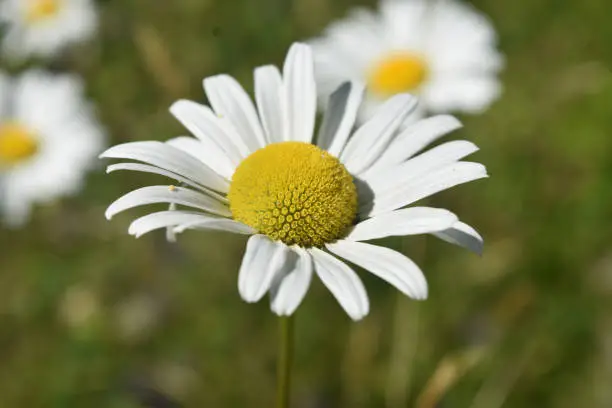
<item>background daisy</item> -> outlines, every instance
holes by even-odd
[[[127,170],[157,173],[174,179],[183,186],[151,186],[132,191],[111,204],[106,213],[107,217],[137,206],[160,203],[179,205],[185,208],[147,214],[132,223],[128,231],[137,237],[153,230],[170,227],[175,234],[190,229],[221,230],[250,235],[238,277],[239,292],[246,302],[257,302],[270,291],[272,311],[280,315],[292,315],[307,292],[313,272],[317,275],[352,319],[359,320],[369,312],[369,301],[360,278],[341,258],[360,266],[388,282],[408,296],[418,299],[427,298],[427,284],[421,271],[408,257],[390,249],[361,242],[393,236],[431,233],[451,242],[480,251],[481,237],[449,211],[424,207],[401,208],[445,189],[487,176],[484,166],[460,160],[478,149],[468,141],[449,142],[420,154],[428,144],[461,125],[450,116],[432,117],[399,132],[400,126],[416,106],[416,100],[408,94],[396,95],[383,104],[375,116],[352,132],[363,93],[362,86],[346,83],[332,95],[316,145],[314,141],[316,91],[311,48],[302,44],[294,44],[288,53],[282,76],[275,66],[260,67],[254,72],[257,109],[241,86],[230,76],[220,75],[204,79],[204,86],[212,108],[189,101],[178,101],[170,110],[196,137],[180,137],[166,142],[136,142],[115,146],[103,153],[102,157],[133,160],[144,163],[122,163],[109,166],[109,171]]]
[[[39,71],[30,71],[12,80],[6,79],[0,82],[0,174],[0,210],[5,223],[14,226],[20,225],[27,220],[32,204],[39,202],[45,203],[64,195],[76,193],[81,188],[85,171],[95,163],[94,158],[104,146],[103,133],[83,95],[83,85],[77,77],[70,75],[55,75]]]
[[[437,112],[462,111],[474,113],[483,111],[500,95],[501,87],[496,75],[504,63],[496,47],[496,34],[489,20],[470,5],[454,0],[381,0],[378,13],[361,8],[353,10],[347,18],[331,24],[321,38],[312,41],[315,54],[317,80],[324,99],[344,80],[362,81],[367,84],[368,94],[361,112],[361,119],[371,117],[379,104],[394,94],[408,92],[419,96],[421,115],[426,112]]]
[[[0,26],[4,26],[5,33],[2,43],[3,50],[8,57],[19,58],[31,55],[48,57],[57,53],[70,44],[87,40],[95,31],[97,27],[97,12],[93,0],[0,0]]]

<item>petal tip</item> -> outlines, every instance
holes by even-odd
[[[258,301],[257,297],[253,295],[255,294],[250,293],[241,293],[241,297],[245,302],[250,304],[255,303]]]
[[[177,109],[180,109],[181,104],[181,100],[177,100],[170,105],[168,109],[171,114],[176,115]]]
[[[304,50],[311,50],[311,46],[306,43],[297,41],[297,42],[292,43],[292,44],[290,47],[290,51],[293,50],[299,51]]]
[[[367,310],[365,313],[361,313],[348,316],[355,322],[357,322],[363,320],[368,314]]]

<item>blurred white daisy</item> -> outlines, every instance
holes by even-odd
[[[49,57],[59,52],[67,45],[87,40],[92,36],[96,29],[98,21],[97,12],[93,0],[0,0],[0,29],[3,24],[6,31],[2,46],[5,53],[11,57],[24,57],[30,55]]]
[[[28,72],[17,78],[0,80],[0,214],[7,224],[17,226],[27,220],[32,204],[36,202],[48,202],[60,196],[77,192],[81,187],[85,170],[95,164],[95,159],[104,146],[104,136],[83,96],[83,85],[80,79],[72,75],[54,75],[37,70]]]
[[[474,113],[484,111],[499,95],[502,89],[496,75],[503,65],[503,59],[496,49],[496,34],[489,20],[469,5],[453,0],[381,0],[380,11],[376,13],[363,9],[355,9],[349,17],[331,25],[324,36],[312,42],[316,67],[315,71],[320,93],[324,98],[321,102],[344,81],[360,81],[367,84],[367,95],[360,113],[360,119],[365,120],[374,114],[375,108],[391,96],[399,93],[408,92],[419,96],[420,105],[413,117],[421,116],[427,112],[444,113],[455,111]]]
[[[230,76],[220,75],[204,79],[204,87],[212,108],[185,100],[177,101],[170,110],[196,137],[177,137],[165,143],[153,141],[127,143],[110,148],[101,157],[139,161],[110,165],[107,171],[128,170],[154,173],[173,178],[181,186],[155,185],[132,191],[111,204],[106,213],[108,218],[127,209],[147,204],[166,203],[181,206],[172,210],[156,212],[137,219],[129,226],[129,233],[138,237],[155,229],[171,228],[176,234],[188,229],[214,229],[250,235],[239,273],[238,286],[242,299],[254,303],[270,292],[272,310],[279,315],[290,315],[297,308],[307,291],[314,271],[350,316],[357,321],[369,312],[368,296],[359,277],[341,258],[360,266],[390,283],[410,297],[423,300],[427,295],[427,283],[420,269],[407,257],[393,250],[363,242],[389,236],[431,233],[443,239],[479,252],[483,243],[479,235],[448,210],[423,207],[404,207],[447,188],[487,176],[485,166],[460,160],[478,149],[468,141],[448,142],[422,153],[426,145],[461,125],[451,116],[436,116],[399,131],[400,124],[415,107],[417,101],[408,94],[396,95],[384,103],[372,119],[353,131],[354,122],[362,99],[363,87],[346,82],[332,95],[315,144],[314,139],[316,93],[311,50],[307,45],[296,44],[289,51],[282,75],[274,65],[255,69],[256,107],[241,86]]]

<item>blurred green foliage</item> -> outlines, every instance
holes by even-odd
[[[362,272],[372,300],[372,313],[361,323],[353,324],[318,281],[297,313],[297,341],[293,398],[295,407],[598,407],[612,407],[612,308],[612,114],[610,1],[606,0],[474,0],[476,6],[491,17],[499,31],[500,45],[507,58],[504,97],[482,116],[463,117],[465,128],[454,137],[471,139],[482,148],[475,158],[488,166],[492,178],[437,195],[430,204],[450,208],[481,231],[487,241],[483,258],[424,236],[386,242],[412,255],[425,271],[430,284],[430,300],[420,303],[405,300],[386,284]],[[265,301],[250,306],[239,299],[235,281],[246,238],[220,233],[187,232],[176,245],[166,243],[160,231],[136,240],[126,234],[128,220],[148,209],[135,210],[108,223],[103,216],[106,205],[129,190],[155,181],[154,176],[127,174],[103,175],[102,163],[81,195],[37,210],[26,229],[15,231],[0,229],[0,407],[21,407],[171,407],[150,391],[155,389],[186,407],[270,407],[274,400],[277,321]],[[102,25],[99,37],[49,65],[49,69],[82,73],[114,144],[133,140],[166,139],[185,132],[166,110],[176,98],[203,100],[202,77],[227,71],[252,91],[252,67],[269,63],[281,64],[290,42],[315,36],[331,21],[344,15],[352,5],[373,5],[372,1],[326,0],[100,0]],[[26,66],[5,67],[14,72]]]

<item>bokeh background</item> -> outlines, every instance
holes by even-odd
[[[486,237],[483,257],[425,236],[388,240],[389,245],[414,257],[430,281],[430,298],[425,302],[408,301],[383,282],[361,272],[371,297],[372,311],[361,323],[353,324],[317,280],[296,316],[296,350],[293,407],[459,407],[612,407],[612,98],[610,0],[473,0],[475,6],[491,17],[499,33],[501,50],[507,55],[503,97],[482,115],[461,117],[466,127],[453,136],[473,140],[482,150],[473,157],[487,165],[492,178],[438,194],[428,204],[451,208]],[[167,244],[161,231],[136,240],[126,234],[128,221],[148,210],[138,208],[107,223],[103,215],[106,205],[126,191],[158,181],[153,175],[123,174],[104,175],[102,162],[81,195],[38,208],[28,226],[21,230],[0,229],[0,407],[36,407],[271,407],[274,401],[277,322],[266,301],[250,306],[240,300],[235,283],[246,238],[223,233],[187,232],[176,244]],[[100,0],[102,25],[98,38],[65,54],[47,68],[82,73],[113,144],[135,140],[164,139],[186,133],[166,110],[176,98],[203,100],[202,77],[227,71],[252,91],[252,67],[269,63],[281,64],[290,42],[312,37],[355,5],[374,6],[374,1],[324,0]],[[13,73],[28,66],[4,66]]]

